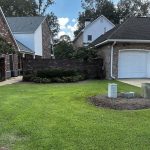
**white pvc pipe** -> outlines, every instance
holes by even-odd
[[[116,41],[112,44],[111,49],[111,78],[114,79],[116,78],[113,76],[113,58],[114,50],[114,46],[116,43]]]

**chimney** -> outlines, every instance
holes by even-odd
[[[85,22],[85,27],[91,23],[91,19],[86,19]]]

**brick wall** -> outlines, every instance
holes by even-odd
[[[52,39],[51,34],[50,29],[49,29],[47,20],[45,20],[42,25],[42,37],[43,51],[43,57],[44,59],[51,58],[51,37]]]
[[[99,78],[99,79],[103,77],[103,72],[102,70],[103,62],[102,60],[98,60],[94,62],[90,63],[83,62],[75,60],[58,60],[42,59],[37,59],[31,60],[24,59],[23,66],[23,71],[31,71],[36,72],[38,70],[42,70],[52,68],[58,68],[71,69],[80,70],[82,72],[86,72],[88,77],[91,78]]]
[[[13,54],[13,63],[14,61],[13,68],[14,74],[17,75],[18,65],[18,57],[17,53],[18,49],[16,44],[11,33],[5,20],[1,12],[0,13],[0,36],[6,40],[7,42],[11,44],[16,51],[16,54]],[[5,74],[5,78],[7,78],[11,77],[10,64],[9,55],[2,55],[0,56],[5,58],[5,69],[6,73]]]
[[[74,42],[73,40],[73,46],[75,49],[78,48],[85,46],[83,44],[83,33],[80,33],[82,34],[78,36],[77,39],[76,38]]]

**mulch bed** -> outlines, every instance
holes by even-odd
[[[108,96],[102,95],[97,95],[99,96],[90,97],[90,102],[96,106],[97,107],[101,107],[113,109],[118,110],[133,110],[146,109],[150,108],[150,99],[145,99],[141,97],[137,97],[130,99],[125,98],[121,97],[116,98],[118,99],[113,99],[106,97]]]

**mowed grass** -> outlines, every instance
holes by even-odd
[[[150,150],[150,109],[134,111],[118,111],[107,109],[97,108],[89,103],[87,97],[99,94],[107,94],[107,86],[109,81],[100,81],[96,80],[94,81],[88,81],[70,84],[28,84],[24,83],[5,86],[0,88],[0,147],[5,147],[11,150]],[[119,86],[119,91],[135,91],[140,94],[140,89],[126,84],[120,83],[116,81]]]

